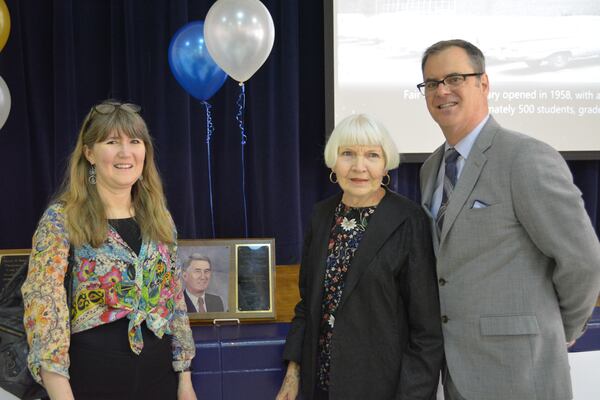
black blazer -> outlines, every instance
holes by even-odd
[[[429,221],[419,205],[388,190],[375,211],[349,268],[337,313],[331,347],[331,362],[329,396],[330,400],[375,399],[430,399],[435,396],[443,355],[443,350],[435,267]],[[306,400],[313,399],[318,367],[317,349],[327,251],[334,210],[342,198],[339,194],[316,204],[305,240],[299,282],[300,296],[284,350],[284,359],[299,362],[301,369],[301,391]]]
[[[205,292],[205,304],[207,312],[223,312],[224,308],[222,300],[219,295],[213,295]],[[190,298],[184,290],[185,300],[188,312],[197,312],[197,308]]]

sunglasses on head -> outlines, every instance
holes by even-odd
[[[122,103],[114,101],[115,102],[104,102],[93,106],[91,110],[87,121],[83,128],[83,131],[86,131],[94,118],[94,113],[105,115],[109,115],[113,113],[119,109],[124,111],[130,113],[138,114],[141,110],[141,106],[131,103]]]
[[[141,106],[131,103],[109,102],[105,102],[92,107],[92,110],[100,114],[106,115],[114,112],[118,109],[121,109],[127,112],[135,113],[139,113],[141,110]]]

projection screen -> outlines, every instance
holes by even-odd
[[[415,87],[423,80],[420,65],[421,55],[428,46],[440,40],[460,38],[470,41],[480,47],[486,56],[491,89],[489,100],[490,112],[505,127],[525,133],[547,142],[571,159],[600,159],[600,2],[595,0],[325,0],[327,114],[327,131],[330,132],[336,122],[351,113],[366,112],[381,120],[393,134],[400,153],[406,154],[405,160],[419,161],[443,142],[442,133],[427,112],[424,98]]]

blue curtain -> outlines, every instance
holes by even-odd
[[[12,27],[6,47],[0,54],[0,74],[8,84],[12,98],[12,108],[8,120],[0,133],[0,248],[28,248],[38,219],[62,180],[67,158],[74,145],[81,121],[92,105],[106,98],[115,98],[140,104],[157,148],[157,158],[169,204],[181,238],[212,238],[208,184],[205,115],[202,104],[187,95],[174,79],[168,67],[167,51],[171,37],[184,23],[203,19],[213,2],[193,0],[5,0],[10,11]],[[274,48],[268,60],[247,83],[245,124],[248,137],[246,148],[246,181],[249,237],[275,237],[278,264],[299,262],[304,227],[314,203],[338,189],[328,181],[328,171],[324,165],[322,154],[325,138],[323,3],[316,1],[264,0],[274,20],[276,32]],[[235,81],[229,80],[211,100],[215,130],[212,142],[212,159],[216,236],[222,238],[244,237],[244,228],[239,131],[235,117],[240,89]],[[577,161],[570,164],[594,222],[598,223],[600,168],[599,161]],[[392,188],[418,201],[418,164],[405,164],[392,175]]]

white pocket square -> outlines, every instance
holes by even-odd
[[[471,208],[474,209],[479,209],[488,207],[489,205],[484,202],[477,200],[476,199],[473,203]]]

